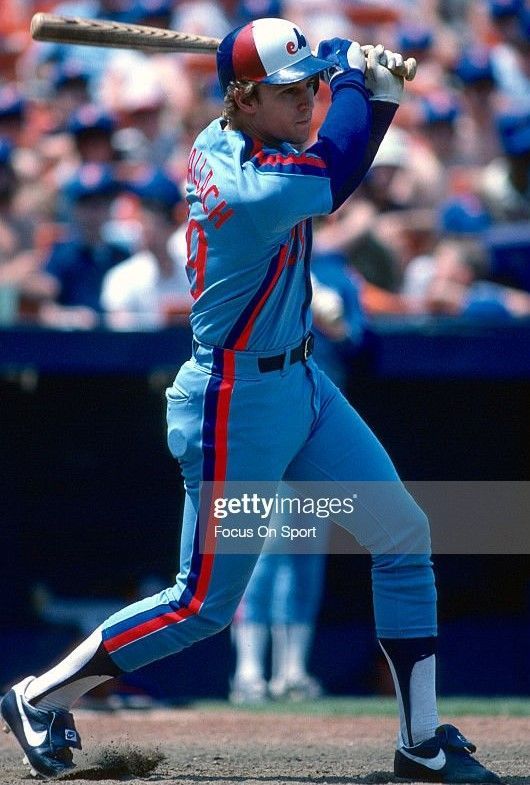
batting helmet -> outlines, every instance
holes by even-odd
[[[330,62],[313,56],[308,41],[298,26],[284,19],[272,18],[261,18],[239,27],[226,36],[220,43],[217,53],[217,65],[219,81],[224,95],[230,82],[236,80],[247,80],[272,84],[287,84],[296,82],[317,74],[330,67]]]

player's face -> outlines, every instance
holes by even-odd
[[[277,85],[259,84],[258,98],[254,106],[255,112],[252,118],[252,134],[267,143],[274,143],[286,141],[296,145],[301,145],[307,141],[310,134],[312,117],[314,105],[315,77],[298,82],[284,85]]]

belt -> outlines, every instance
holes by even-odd
[[[301,344],[290,351],[289,364],[292,365],[300,361],[305,362],[312,355],[314,346],[314,336],[310,331],[302,340]],[[283,369],[285,363],[287,352],[272,356],[262,357],[258,357],[258,368],[263,373]]]

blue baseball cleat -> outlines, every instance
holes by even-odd
[[[394,762],[394,772],[397,777],[409,780],[446,783],[501,783],[501,779],[470,755],[476,751],[475,745],[470,742],[452,725],[444,724],[436,729],[435,736],[415,746],[410,747],[402,746],[396,750]]]
[[[30,676],[11,688],[0,702],[0,712],[3,718],[5,732],[12,732],[25,753],[24,764],[29,766],[32,776],[55,777],[74,767],[70,747],[81,750],[81,741],[75,727],[73,717],[69,712],[38,709],[29,704],[24,697],[25,690],[34,677]]]

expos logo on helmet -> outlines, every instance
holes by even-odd
[[[235,29],[221,41],[217,54],[217,64],[219,80],[224,95],[230,82],[237,80],[247,80],[272,84],[286,84],[296,82],[317,74],[329,67],[329,63],[312,55],[306,36],[294,23],[279,18],[261,18]]]
[[[296,43],[292,41],[288,41],[286,45],[286,49],[288,54],[292,55],[297,53],[301,48],[307,47],[307,41],[304,35],[295,27],[293,27],[293,31],[296,37]]]

